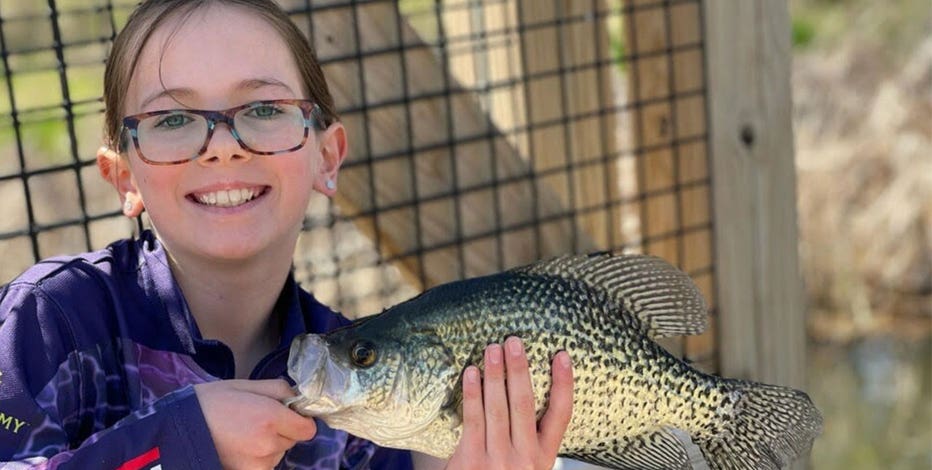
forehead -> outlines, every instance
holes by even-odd
[[[141,51],[127,90],[126,110],[131,113],[163,108],[174,103],[170,96],[151,98],[171,89],[175,98],[192,107],[226,107],[259,97],[268,98],[295,98],[302,94],[303,87],[293,54],[278,30],[261,17],[240,7],[217,5],[213,4],[195,11],[188,16],[177,15],[166,19],[153,33]],[[256,89],[255,83],[279,82],[287,86],[277,90]]]

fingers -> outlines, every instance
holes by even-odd
[[[461,449],[481,449],[485,447],[485,413],[482,401],[482,390],[479,369],[474,366],[468,366],[464,372],[463,377],[463,432],[457,452]]]
[[[552,383],[548,408],[541,420],[540,433],[540,441],[541,451],[547,455],[551,454],[555,457],[559,449],[562,438],[571,419],[573,399],[573,375],[570,357],[566,351],[561,351],[555,355],[552,364]]]
[[[273,423],[272,430],[283,437],[295,441],[310,440],[316,433],[316,424],[313,419],[304,417],[283,405],[282,400],[295,396],[295,392],[287,382],[281,379],[271,379],[267,380],[230,380],[231,385],[239,391],[252,393],[269,399],[275,403],[269,403],[270,411],[273,415],[269,416],[269,422]]]
[[[281,403],[285,399],[295,396],[295,392],[285,380],[278,379],[270,380],[253,380],[243,381],[238,385],[242,385],[244,390],[274,400],[275,415],[271,422],[275,423],[274,429],[279,435],[292,441],[302,441],[311,439],[316,433],[316,424],[313,419],[300,415]]]
[[[289,398],[294,397],[296,394],[289,384],[284,379],[270,379],[266,380],[233,380],[229,381],[233,387],[239,390],[269,397],[279,401]]]
[[[502,346],[498,344],[491,344],[485,350],[485,367],[483,385],[483,402],[485,413],[486,435],[486,446],[490,455],[500,455],[509,450],[511,437],[509,413],[505,384],[505,367]]]
[[[305,418],[284,405],[281,400],[295,395],[285,380],[228,380],[202,384],[195,386],[201,406],[216,444],[232,451],[232,455],[241,450],[244,443],[249,442],[249,447],[258,453],[266,456],[287,450],[296,442],[312,439],[317,431],[315,420],[309,418]]]
[[[292,441],[304,441],[309,440],[315,436],[317,431],[316,424],[313,418],[305,417],[285,407],[285,410],[280,415],[280,419],[275,429],[279,435]]]
[[[476,366],[470,366],[465,369],[463,377],[463,432],[459,444],[447,464],[447,469],[502,468],[529,468],[548,470],[553,466],[572,413],[573,377],[569,355],[565,352],[558,353],[553,359],[551,377],[550,404],[538,427],[536,419],[535,402],[528,357],[525,353],[521,340],[510,336],[503,345],[491,344],[485,350],[485,369],[482,379]]]
[[[537,444],[537,432],[535,402],[527,357],[521,340],[516,337],[508,337],[505,342],[507,398],[510,415],[510,420],[512,444],[517,450],[526,452],[534,449]]]

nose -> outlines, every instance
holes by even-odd
[[[214,128],[210,134],[207,142],[205,151],[197,161],[202,165],[214,165],[236,161],[247,161],[252,158],[252,154],[240,146],[235,134],[235,130],[228,122],[219,122],[214,124]]]

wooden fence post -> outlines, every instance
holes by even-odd
[[[721,317],[719,343],[722,371],[725,375],[805,388],[806,342],[805,316],[798,268],[796,202],[790,80],[791,56],[790,22],[787,2],[777,1],[705,1],[704,9],[710,125],[715,223],[716,270],[719,290],[718,303]]]

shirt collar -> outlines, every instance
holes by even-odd
[[[139,269],[144,286],[151,297],[157,298],[168,315],[173,329],[188,351],[193,353],[194,340],[201,337],[195,321],[174,278],[169,265],[167,253],[152,231],[144,230],[136,242],[136,248],[139,254]],[[311,328],[315,315],[319,309],[330,310],[313,300],[307,319],[302,308],[302,291],[294,278],[293,273],[289,273],[273,309],[273,315],[281,320],[282,334],[279,347],[290,345],[292,339],[298,335],[310,331],[321,332],[325,330]]]
[[[223,351],[212,351],[221,345],[215,341],[203,340],[182,293],[174,278],[169,265],[167,253],[152,231],[146,230],[141,233],[135,244],[140,281],[151,303],[160,303],[162,313],[155,313],[168,316],[168,325],[173,334],[164,335],[178,338],[180,349],[203,360],[205,354],[221,358],[227,355]],[[300,287],[291,271],[287,277],[273,309],[273,314],[281,323],[281,336],[278,346],[272,354],[276,356],[288,351],[294,338],[304,333],[323,333],[347,324],[348,320],[321,303]],[[210,359],[211,364],[220,359]]]

